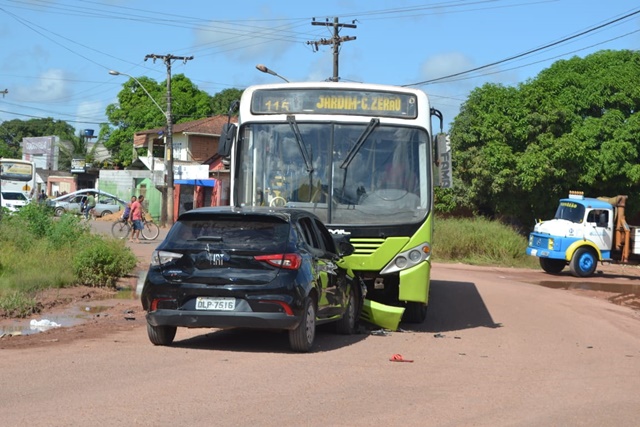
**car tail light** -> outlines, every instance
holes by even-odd
[[[276,254],[255,256],[254,258],[259,261],[264,261],[273,266],[285,269],[297,270],[301,266],[302,259],[300,255],[293,253],[288,253],[286,254]]]
[[[154,251],[151,258],[151,265],[155,266],[159,266],[180,258],[184,255],[183,254],[170,252],[166,251]]]

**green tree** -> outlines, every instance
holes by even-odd
[[[35,118],[24,121],[16,119],[0,123],[0,157],[13,158],[22,158],[21,145],[22,140],[27,137],[58,136],[63,140],[72,138],[76,129],[64,121],[58,121],[52,118]]]
[[[133,78],[126,81],[118,95],[118,103],[107,105],[106,114],[110,125],[101,126],[99,137],[110,152],[114,163],[121,166],[126,166],[132,163],[133,155],[133,139],[135,132],[157,128],[165,128],[167,122],[165,114],[167,110],[166,95],[166,82],[159,83],[147,77],[139,77],[139,85]],[[199,89],[187,78],[182,74],[178,74],[172,77],[171,93],[172,97],[172,116],[174,124],[189,121],[212,115],[211,102],[211,97],[205,92]],[[148,97],[147,91],[153,100]],[[139,86],[143,85],[144,89]]]
[[[58,162],[60,170],[67,170],[71,169],[73,159],[84,159],[87,164],[90,165],[94,163],[96,159],[96,152],[97,146],[95,143],[90,149],[82,131],[78,135],[72,137],[68,140],[62,141],[59,146],[59,158]]]
[[[233,102],[237,100],[239,101],[242,94],[243,90],[232,88],[226,89],[214,95],[211,100],[211,103],[214,115],[224,115],[228,114],[230,106]],[[237,115],[237,112],[233,113]]]
[[[534,78],[515,87],[487,84],[473,91],[452,124],[451,139],[454,152],[454,174],[458,188],[452,192],[461,200],[466,200],[474,212],[493,217],[503,217],[520,224],[532,225],[534,218],[548,217],[553,214],[559,197],[567,196],[569,190],[581,190],[591,196],[607,196],[619,194],[637,194],[640,189],[640,94],[640,51],[601,51],[585,57],[558,61]],[[640,205],[640,201],[630,198],[630,208]]]

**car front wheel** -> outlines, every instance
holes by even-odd
[[[305,305],[300,324],[294,329],[289,331],[289,339],[291,350],[298,352],[308,352],[311,348],[315,339],[316,317],[316,312],[315,305],[312,299],[308,297],[305,300]]]
[[[65,209],[61,207],[57,207],[54,212],[55,216],[59,217],[63,215],[65,213]]]
[[[176,335],[177,327],[173,326],[154,326],[148,323],[147,324],[147,329],[149,340],[155,345],[159,345],[166,346],[171,345]]]
[[[112,214],[112,212],[108,210],[103,211],[100,215],[100,217],[104,217]]]
[[[355,293],[352,287],[349,293],[349,297],[348,299],[346,308],[341,319],[336,323],[337,329],[338,334],[348,335],[355,333],[356,317],[356,308]]]

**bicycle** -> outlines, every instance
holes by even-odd
[[[117,221],[113,223],[112,228],[112,234],[115,238],[122,239],[126,239],[130,232],[132,228],[129,220],[122,217],[120,217]]]
[[[132,230],[132,225],[130,221],[121,217],[112,225],[112,234],[115,238],[122,239],[127,238]],[[152,218],[145,216],[142,220],[143,224],[143,228],[140,233],[140,234],[144,240],[155,240],[159,234],[159,229],[158,225],[154,223]]]
[[[143,228],[140,233],[142,237],[146,240],[154,240],[158,237],[159,233],[159,227],[155,224],[150,216],[145,215],[142,220],[143,222]]]

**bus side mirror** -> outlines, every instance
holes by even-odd
[[[233,145],[236,129],[236,125],[232,123],[227,123],[223,125],[220,136],[218,150],[218,154],[224,157],[229,157],[231,150],[232,143]]]

